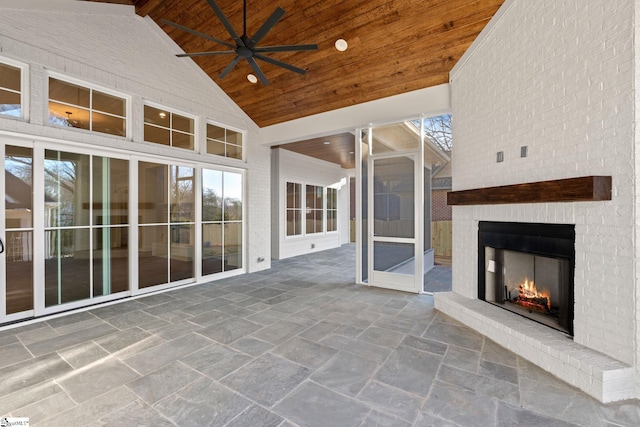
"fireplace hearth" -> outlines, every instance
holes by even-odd
[[[523,223],[489,222],[479,222],[478,276],[478,298],[485,301],[570,335],[573,335],[575,244],[575,229],[574,225]]]

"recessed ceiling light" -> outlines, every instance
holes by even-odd
[[[166,117],[166,113],[164,112],[160,112],[159,115],[160,118],[164,119]]]
[[[247,76],[247,80],[252,83],[254,84],[257,83],[258,80],[256,76],[252,74],[248,74]]]
[[[350,151],[349,154],[354,154],[354,152],[352,151]]]
[[[335,43],[335,47],[337,50],[342,52],[347,50],[348,46],[348,44],[346,40],[342,39],[338,39]]]
[[[332,143],[330,141],[326,141],[325,140],[324,145],[328,145]]]

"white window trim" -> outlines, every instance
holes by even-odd
[[[59,73],[52,71],[45,71],[44,93],[43,98],[47,101],[43,103],[43,123],[47,126],[66,129],[65,127],[49,123],[48,116],[49,118],[49,81],[51,77],[65,82],[101,92],[112,96],[121,98],[125,100],[125,136],[120,136],[91,130],[72,128],[74,132],[88,133],[88,134],[114,138],[132,140],[132,96],[116,91],[112,89]]]
[[[200,121],[199,116],[189,113],[155,102],[143,99],[141,115],[142,135],[142,140],[144,143],[151,144],[154,146],[162,146],[174,149],[176,148],[190,152],[200,153],[201,147],[200,149],[199,126]],[[171,145],[167,146],[153,142],[144,140],[144,125],[148,123],[145,122],[144,109],[145,106],[147,106],[165,111],[191,119],[194,121],[194,130],[193,134],[194,138],[194,146],[193,150],[189,150]],[[185,132],[171,128],[159,126],[149,123],[149,125],[178,132],[187,134]]]
[[[21,108],[21,116],[19,117],[4,115],[0,115],[1,118],[5,118],[24,121],[29,121],[29,110],[30,112],[29,104],[30,97],[29,94],[29,66],[28,64],[4,57],[0,57],[0,63],[20,69],[20,76],[21,80],[20,84]]]
[[[304,216],[305,212],[306,201],[304,197],[302,197],[302,189],[304,189],[305,184],[301,181],[286,179],[283,182],[283,198],[281,203],[284,208],[283,223],[283,233],[285,240],[297,239],[304,238],[306,234],[305,231],[306,220]],[[299,184],[301,186],[300,199],[301,228],[300,234],[291,235],[287,235],[287,183]]]
[[[229,161],[242,162],[246,163],[247,159],[246,157],[247,149],[247,139],[248,131],[244,129],[237,128],[211,119],[205,119],[204,134],[202,140],[203,144],[199,153],[210,157],[211,158],[223,158],[231,160]],[[208,141],[206,125],[209,124],[229,130],[242,134],[242,159],[237,159],[229,157],[212,154],[207,153],[207,139]],[[227,144],[226,140],[224,144]]]
[[[325,187],[325,205],[324,209],[325,215],[325,232],[327,235],[338,234],[340,227],[339,219],[340,211],[338,206],[340,197],[339,198],[340,193],[340,189],[331,185]],[[329,209],[327,208],[328,196],[328,189],[332,189],[336,191],[336,208],[331,210],[335,210],[336,214],[336,219],[335,217],[336,225],[336,230],[329,231],[327,228],[328,226],[328,218],[327,213]]]
[[[303,209],[304,222],[303,220],[304,227],[304,236],[318,236],[327,234],[326,229],[326,186],[310,183],[305,183],[303,194],[304,194],[303,201],[304,199]],[[321,210],[323,214],[322,225],[322,230],[318,232],[307,233],[306,228],[306,216],[307,212],[306,199],[307,186],[319,187],[322,188],[323,193],[322,198],[322,205],[320,209],[317,208],[313,208],[314,211]]]
[[[340,230],[339,215],[340,217],[339,200],[340,198],[339,193],[340,189],[332,185],[323,185],[309,181],[309,182],[293,178],[283,178],[281,185],[283,189],[281,203],[283,209],[282,222],[282,233],[285,241],[290,240],[327,235],[327,236],[339,234]],[[306,233],[306,212],[307,208],[306,201],[306,185],[310,185],[323,188],[323,202],[322,206],[323,218],[323,222],[322,231],[313,233]],[[287,183],[300,184],[302,188],[301,193],[301,233],[296,235],[287,235],[287,208],[286,204],[287,200]],[[332,231],[327,230],[327,188],[331,188],[336,190],[336,230]]]

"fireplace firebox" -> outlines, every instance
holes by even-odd
[[[515,223],[481,221],[479,225],[478,276],[478,295],[480,299],[573,336],[575,248],[575,225],[560,224]]]

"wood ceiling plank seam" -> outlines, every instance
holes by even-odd
[[[459,57],[474,37],[476,30],[472,29],[470,34],[468,36],[468,40],[464,38],[457,38],[455,42],[451,44],[448,48],[456,48],[456,45],[460,46],[462,40],[464,48],[457,51],[458,55],[454,55]],[[429,63],[430,65],[437,64],[444,61],[448,60],[449,56],[444,56],[440,55],[434,60],[433,58]],[[443,70],[441,72],[447,75],[443,78],[448,79],[448,73],[451,67],[455,61],[449,60],[450,64]],[[357,87],[348,87],[347,90],[359,89],[363,87],[367,87],[366,83],[360,80]],[[368,75],[371,75],[374,81],[379,80],[382,78],[378,73],[368,73]],[[300,108],[303,101],[299,101],[296,105],[296,108]],[[382,83],[381,82],[380,86],[388,86],[389,83],[386,81]],[[308,87],[305,89],[308,95],[312,89]],[[416,55],[423,55],[419,50],[416,51]],[[311,92],[311,98],[315,98],[313,92]],[[469,28],[473,28],[473,26],[468,26]],[[338,92],[337,95],[343,95]],[[484,26],[481,23],[480,26]]]
[[[440,31],[439,29],[441,28],[439,24],[435,26],[433,24],[430,29],[425,29],[427,34],[431,33],[435,33],[437,31],[428,31],[430,30],[434,30],[438,29],[438,32],[445,32],[450,30]],[[458,20],[459,25],[463,26],[467,24],[467,20],[468,16],[465,16],[462,21]],[[315,69],[317,72],[322,71],[321,74],[328,71],[326,70],[318,70],[318,68],[314,68],[313,64],[310,64],[308,68]],[[278,75],[282,75],[282,73],[278,73],[275,77],[273,75],[273,82],[277,81]],[[356,58],[352,60],[355,63],[361,63],[360,59]],[[471,21],[475,21],[478,17],[476,16],[470,18]],[[458,2],[462,0],[453,0],[453,2]],[[340,64],[340,68],[344,66],[344,64]],[[317,59],[317,54],[316,57]]]

